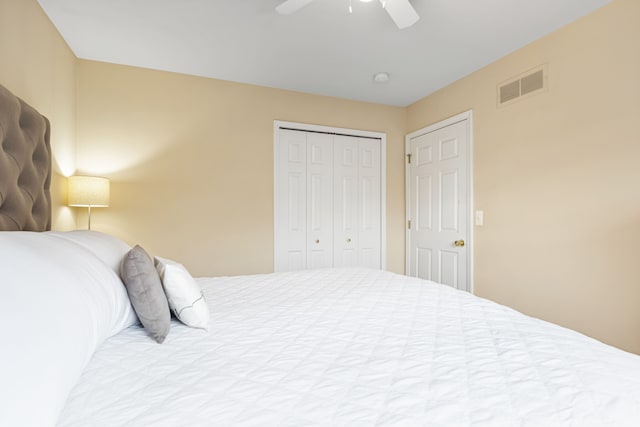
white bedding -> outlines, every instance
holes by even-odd
[[[0,232],[0,427],[45,427],[54,425],[69,393],[97,348],[107,338],[138,322],[119,276],[102,261],[106,254],[116,255],[125,250],[115,238],[91,232],[51,233],[21,232]]]
[[[93,357],[70,396],[58,424],[62,427],[91,426],[482,426],[640,426],[640,357],[608,346],[570,330],[519,314],[508,308],[447,287],[386,272],[356,269],[307,271],[267,275],[199,279],[212,314],[208,333],[176,323],[162,346],[147,337],[141,328],[133,326],[106,340]]]

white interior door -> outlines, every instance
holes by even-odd
[[[333,135],[321,133],[307,133],[308,178],[307,185],[307,223],[308,227],[307,248],[307,268],[313,269],[333,266]]]
[[[381,250],[380,246],[381,238],[381,176],[380,172],[381,164],[381,155],[379,141],[365,138],[358,138],[358,205],[359,219],[358,224],[359,228],[358,237],[358,265],[377,269],[381,268]]]
[[[279,176],[276,182],[276,207],[275,218],[276,222],[275,251],[275,260],[274,265],[275,271],[287,271],[305,269],[307,261],[307,210],[307,133],[284,129],[280,129],[278,149],[275,154],[279,165]]]
[[[358,138],[353,136],[335,135],[334,141],[334,267],[350,267],[358,265],[358,153]]]
[[[410,228],[408,232],[408,274],[448,285],[460,289],[470,291],[468,254],[469,250],[470,212],[468,193],[470,168],[468,154],[468,120],[463,120],[443,127],[414,133],[409,139],[409,148],[410,160],[407,185]]]

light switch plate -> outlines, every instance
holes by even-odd
[[[475,225],[478,226],[483,226],[484,220],[484,214],[482,210],[476,210],[475,213]]]

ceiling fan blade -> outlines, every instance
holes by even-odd
[[[279,14],[284,15],[289,15],[294,13],[305,6],[314,0],[287,0],[280,4],[275,9]]]
[[[402,29],[410,27],[418,21],[420,17],[408,0],[380,0],[386,10],[399,29]]]

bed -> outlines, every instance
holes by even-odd
[[[508,307],[435,283],[378,270],[358,269],[328,269],[260,275],[196,279],[209,311],[207,329],[190,328],[174,318],[162,345],[151,339],[140,323],[119,274],[122,261],[132,248],[114,237],[92,231],[52,232],[46,206],[43,215],[33,205],[47,204],[50,167],[26,165],[40,177],[36,188],[20,177],[23,159],[27,164],[35,152],[48,152],[48,122],[38,114],[30,121],[40,127],[19,140],[31,144],[38,134],[47,148],[27,148],[23,157],[12,153],[0,158],[1,201],[19,199],[22,203],[0,203],[0,218],[5,217],[0,234],[1,309],[0,314],[0,426],[8,426],[472,426],[637,426],[640,422],[640,357],[603,344],[576,332],[518,313]],[[35,115],[0,86],[2,148],[17,145],[5,140],[28,122],[4,107],[9,104]],[[8,125],[8,115],[18,116],[18,124]],[[10,161],[17,165],[10,170],[3,165]]]

